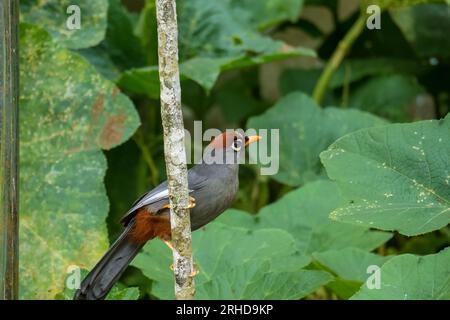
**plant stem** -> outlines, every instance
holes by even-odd
[[[158,33],[158,48],[160,87],[161,113],[163,127],[165,159],[170,201],[170,216],[173,251],[175,284],[175,296],[179,300],[193,299],[195,292],[192,252],[190,216],[188,207],[189,201],[186,157],[184,139],[184,127],[181,104],[181,93],[178,58],[178,39],[176,5],[175,0],[156,0],[156,6]]]
[[[151,174],[151,182],[154,187],[158,184],[159,176],[159,171],[155,163],[151,153],[148,147],[145,142],[142,134],[139,130],[133,137],[134,141],[141,151],[143,158],[149,169]]]
[[[320,105],[322,99],[335,72],[344,58],[350,48],[354,42],[362,32],[364,28],[365,24],[365,15],[361,14],[341,41],[328,62],[317,83],[314,89],[313,93],[313,97],[316,102]]]
[[[18,214],[18,128],[19,72],[18,42],[19,5],[17,0],[0,0],[0,32],[1,36],[0,41],[0,200],[0,300],[7,300],[18,299],[18,247],[19,243]]]

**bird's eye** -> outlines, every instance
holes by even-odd
[[[241,151],[240,150],[242,146],[242,140],[235,137],[235,138],[231,146],[233,150],[237,151]]]

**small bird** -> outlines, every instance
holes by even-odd
[[[122,233],[100,260],[84,279],[74,296],[74,300],[100,300],[105,298],[108,293],[130,263],[147,241],[158,237],[162,240],[172,249],[170,241],[171,237],[169,194],[167,180],[139,198],[121,220],[125,227]],[[226,131],[215,138],[208,146],[201,162],[188,170],[188,184],[190,200],[190,218],[192,231],[196,230],[207,224],[216,218],[232,204],[238,189],[239,179],[238,180],[239,160],[243,154],[245,147],[261,139],[261,136],[247,136],[237,131]]]

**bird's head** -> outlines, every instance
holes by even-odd
[[[249,136],[245,135],[243,132],[235,131],[228,131],[228,130],[215,137],[211,142],[207,148],[211,153],[211,155],[217,159],[226,159],[226,163],[230,163],[229,161],[237,160],[241,156],[242,156],[246,147],[255,142],[259,141],[261,137],[257,135]]]

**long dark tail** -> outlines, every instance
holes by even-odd
[[[142,247],[144,243],[141,244],[130,241],[130,233],[134,225],[134,221],[130,221],[127,227],[121,235],[109,249],[102,258],[84,279],[81,284],[80,289],[77,290],[74,296],[74,300],[103,300],[120,277],[126,268]]]

